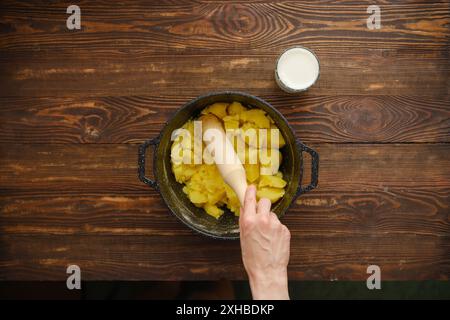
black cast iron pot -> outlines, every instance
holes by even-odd
[[[246,106],[263,109],[274,121],[286,141],[286,145],[280,149],[282,156],[280,168],[287,183],[285,195],[273,205],[272,211],[281,217],[298,196],[315,188],[318,182],[319,155],[312,149],[303,144],[296,138],[292,129],[283,115],[268,103],[260,98],[245,93],[230,91],[206,94],[189,102],[176,112],[163,129],[158,137],[149,140],[140,145],[138,156],[138,174],[141,181],[159,191],[166,204],[175,216],[192,229],[210,237],[224,239],[239,239],[238,217],[226,210],[225,214],[217,220],[205,213],[202,208],[198,208],[192,204],[182,190],[183,185],[176,181],[171,168],[170,154],[172,141],[171,136],[172,132],[193,117],[197,117],[202,109],[215,102],[230,102],[237,101]],[[303,151],[311,154],[312,164],[311,183],[302,187],[303,166]],[[146,176],[145,169],[146,150],[149,146],[153,146],[153,166],[154,180]]]

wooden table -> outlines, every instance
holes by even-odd
[[[80,265],[83,280],[138,280],[245,279],[238,242],[217,241],[195,234],[172,216],[158,194],[137,179],[137,144],[157,135],[174,112],[186,101],[212,90],[235,89],[260,96],[274,105],[289,121],[300,139],[321,153],[319,189],[299,198],[282,221],[291,229],[292,239],[289,279],[308,280],[366,280],[368,265],[379,264],[384,280],[448,279],[450,274],[450,61],[450,1],[377,1],[381,9],[381,29],[367,29],[367,8],[373,1],[225,1],[107,1],[76,1],[81,9],[81,30],[67,30],[67,3],[36,1],[1,1],[0,16],[0,280],[65,280],[67,265]],[[321,78],[311,90],[296,97],[278,90],[273,75],[276,56],[287,47],[300,44],[313,49],[321,60]]]

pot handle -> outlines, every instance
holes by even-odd
[[[316,151],[305,145],[298,140],[296,142],[297,149],[299,153],[306,152],[310,154],[311,158],[311,182],[307,186],[303,187],[301,184],[302,177],[300,180],[298,188],[295,197],[296,199],[300,195],[316,188],[318,184],[319,162],[319,155]],[[303,161],[301,165],[301,170],[303,170]]]
[[[138,155],[138,175],[140,180],[144,183],[155,189],[157,189],[157,182],[156,180],[152,180],[149,178],[145,176],[146,153],[146,151],[149,146],[153,146],[153,152],[156,152],[156,147],[159,143],[159,137],[157,137],[146,141],[140,145],[139,144]]]

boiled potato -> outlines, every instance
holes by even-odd
[[[223,121],[224,128],[231,133],[228,137],[231,139],[236,151],[244,166],[248,183],[257,185],[257,198],[267,198],[273,203],[277,201],[284,195],[285,181],[279,167],[282,160],[281,153],[278,149],[284,146],[285,142],[280,132],[279,135],[279,148],[270,148],[271,137],[269,129],[278,129],[271,118],[262,109],[248,109],[239,102],[227,103],[218,102],[210,105],[201,112],[201,114],[211,113]],[[212,159],[211,155],[205,151],[205,145],[200,141],[194,141],[194,119],[186,122],[181,128],[188,130],[172,141],[171,154],[172,170],[177,182],[184,184],[183,191],[194,205],[204,209],[206,213],[218,220],[224,213],[223,207],[226,207],[238,217],[240,210],[240,202],[234,191],[225,183]],[[266,129],[269,134],[266,138],[260,135]],[[204,161],[193,162],[193,159],[199,159]],[[250,129],[254,131],[250,134]]]
[[[257,190],[257,198],[258,200],[262,198],[267,198],[273,203],[277,201],[283,196],[285,192],[284,189],[268,187],[264,187]]]
[[[246,109],[241,103],[237,102],[234,102],[229,105],[227,110],[229,115],[239,115],[244,112],[247,111],[247,107]]]
[[[225,212],[216,206],[208,203],[203,207],[207,213],[217,219]]]
[[[279,169],[279,164],[275,163],[271,163],[267,165],[260,164],[260,175],[275,175]]]
[[[171,149],[171,160],[172,164],[176,164],[178,165],[182,163],[183,161],[183,150],[179,141],[176,141],[172,144]]]
[[[245,148],[245,163],[248,164],[259,164],[259,154],[258,156],[259,150],[255,148],[253,148],[249,146],[250,147]]]
[[[280,130],[273,124],[271,124],[271,129],[278,130],[279,133],[278,134],[279,140],[278,145],[278,149],[282,148],[286,143],[282,134]],[[268,135],[268,146],[271,146],[271,135]]]
[[[266,187],[283,188],[285,187],[287,183],[281,178],[275,175],[274,176],[268,175],[261,175],[261,177],[258,186],[259,188]]]
[[[223,119],[226,115],[227,117],[227,111],[226,111],[229,104],[228,103],[224,103],[218,102],[219,103],[215,103],[202,110],[201,114],[208,114],[210,113],[216,116],[220,119]]]
[[[258,132],[258,136],[259,140],[258,140],[260,149],[261,148],[275,148],[279,149],[283,147],[285,145],[285,141],[280,130],[275,126],[273,125],[272,124],[270,129],[262,129]],[[274,145],[272,145],[272,138],[278,138],[278,145],[277,143],[276,145],[274,140]]]
[[[186,130],[187,131],[182,131],[179,137],[181,137],[181,145],[183,149],[193,149],[194,141],[194,125],[193,121],[189,120],[182,128]]]
[[[208,200],[207,196],[203,193],[199,191],[195,190],[188,190],[187,193],[191,202],[195,204],[197,204],[206,203]]]
[[[251,183],[253,183],[257,181],[260,176],[260,165],[258,164],[249,164],[245,163],[244,166],[246,173],[247,181]]]
[[[274,175],[279,171],[279,167],[282,161],[282,157],[281,152],[277,149],[260,149],[259,152],[259,156],[258,158],[261,165],[261,175]],[[272,158],[272,153],[273,155],[274,158]]]
[[[182,149],[181,144],[175,144],[175,142],[172,146],[171,153],[171,160],[173,164],[194,164],[194,151],[189,149]]]
[[[235,215],[239,215],[240,211],[240,203],[238,198],[236,194],[232,188],[230,187],[224,182],[225,189],[226,193],[226,201],[227,206],[230,210],[231,211],[235,213]]]
[[[208,193],[207,198],[208,196],[208,203],[211,204],[216,204],[220,202],[226,194],[224,190],[219,191],[221,192]]]
[[[244,141],[248,145],[252,147],[257,148],[258,146],[258,127],[254,124],[249,122],[245,122],[241,127],[238,133],[240,139]]]
[[[285,141],[279,129],[275,127],[275,128],[266,129],[264,128],[258,128],[258,125],[250,122],[245,122],[240,128],[238,132],[238,136],[248,145],[255,148],[272,148],[272,135],[274,138],[278,137],[278,144],[274,148],[280,149],[285,145]],[[277,131],[272,132],[272,129]]]
[[[172,164],[172,170],[174,173],[177,182],[182,183],[186,182],[187,181],[194,175],[196,171],[194,166],[193,165],[189,165],[179,164],[178,165],[174,164],[173,166]]]
[[[265,116],[266,112],[260,109],[251,109],[246,111],[245,111],[240,114],[240,121],[243,123],[247,122],[248,123],[253,123],[258,128],[264,128],[269,129],[270,127],[270,120]]]
[[[272,149],[260,148],[262,149],[258,149],[258,159],[260,163],[264,165],[268,164],[272,161],[276,161],[277,159],[280,163],[282,159],[282,155],[281,152],[277,149]]]
[[[239,127],[239,116],[237,115],[228,115],[230,116],[226,116],[223,118],[224,124],[224,126],[226,130],[231,130],[238,129]]]

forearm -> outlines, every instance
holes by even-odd
[[[288,283],[287,272],[288,271],[284,270],[273,275],[254,275],[249,278],[249,280],[253,298],[255,300],[289,300]]]

